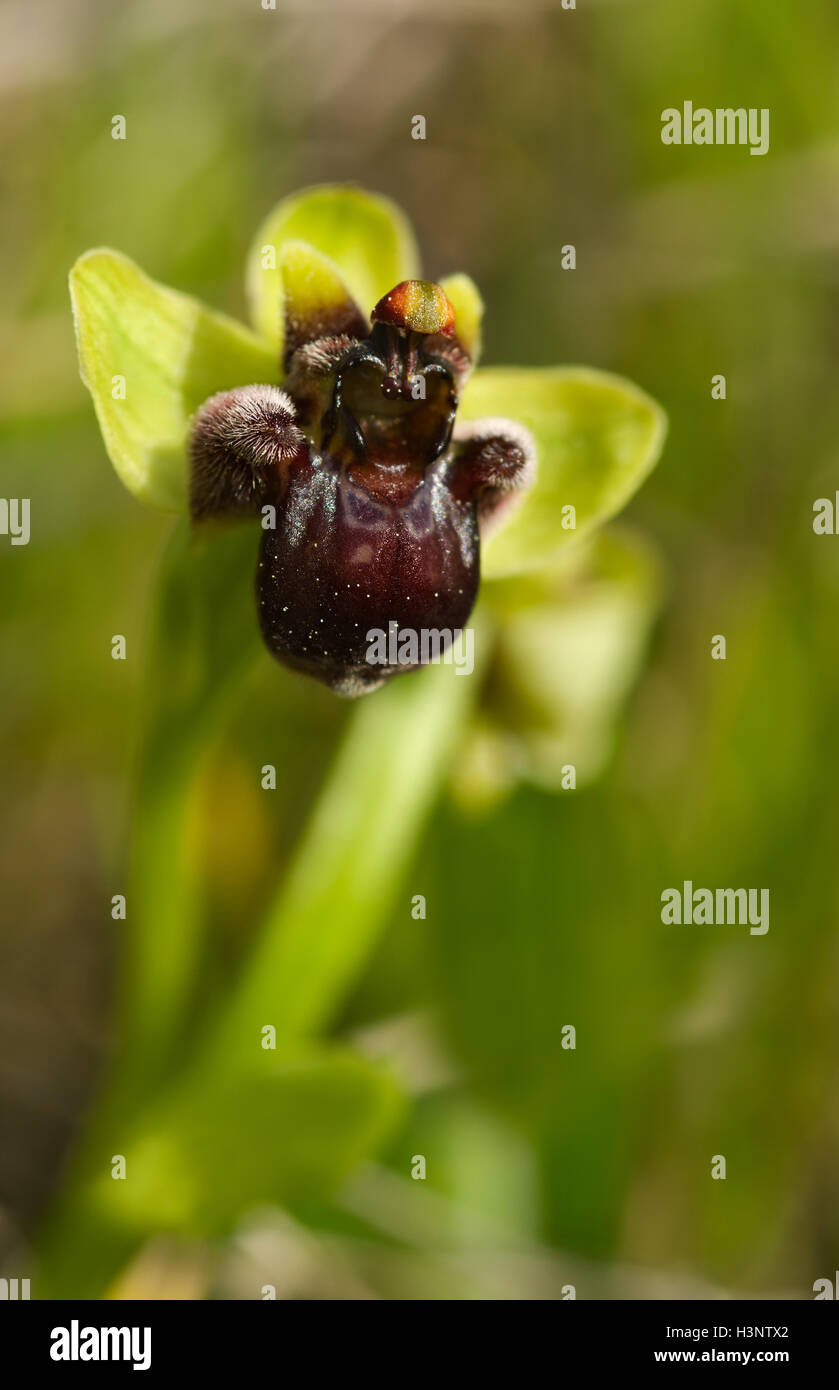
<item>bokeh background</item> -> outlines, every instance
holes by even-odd
[[[598,779],[570,794],[521,785],[493,798],[446,794],[438,803],[379,949],[330,1031],[401,1069],[413,1094],[407,1117],[386,1147],[334,1197],[307,1210],[250,1212],[223,1245],[150,1240],[123,1280],[140,1295],[255,1297],[267,1282],[283,1297],[558,1297],[573,1283],[579,1297],[812,1296],[813,1282],[839,1267],[839,888],[836,881],[839,539],[813,535],[813,501],[839,489],[839,12],[827,5],[735,0],[579,0],[575,12],[537,0],[278,0],[275,12],[252,0],[6,0],[0,7],[0,394],[2,495],[31,497],[32,541],[25,549],[0,543],[3,731],[0,825],[0,1233],[10,1270],[26,1274],[40,1215],[55,1193],[112,1045],[118,929],[107,908],[124,879],[147,626],[155,576],[172,523],[125,494],[109,465],[77,370],[66,283],[70,263],[90,245],[118,246],[155,277],[243,317],[243,256],[258,221],[284,193],[321,180],[352,180],[396,198],[414,221],[430,277],[468,269],[487,300],[485,361],[589,364],[628,375],[664,404],[672,422],[665,456],[627,517],[659,550],[666,594],[653,638]],[[209,996],[240,958],[334,748],[346,710],[326,692],[284,674],[266,656],[207,754],[194,821],[212,927]],[[686,878],[699,885],[769,887],[772,926],[762,939],[738,927],[664,928],[659,894]],[[659,113],[683,102],[771,109],[771,152],[662,146]],[[279,793],[266,796],[252,773],[269,747],[283,775]],[[125,633],[133,660],[110,660],[111,634]],[[560,270],[558,247],[576,244],[577,270]],[[413,1154],[427,1155],[427,1181],[410,1180]],[[710,1180],[713,1154],[728,1158],[727,1181]],[[727,400],[710,399],[713,374],[727,375]],[[710,660],[713,635],[727,636],[727,661]],[[409,137],[415,113],[427,117],[426,142]],[[115,113],[127,116],[127,140],[110,138]],[[410,915],[415,893],[427,895],[427,920]],[[566,1023],[577,1027],[576,1051],[561,1047]]]

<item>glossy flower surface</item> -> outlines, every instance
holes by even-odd
[[[531,481],[536,447],[523,427],[497,420],[457,428],[457,406],[472,365],[467,343],[458,337],[456,313],[442,286],[418,279],[402,281],[379,300],[366,320],[332,266],[305,244],[291,243],[283,258],[284,388],[257,384],[217,394],[199,410],[190,434],[190,510],[194,520],[249,512],[264,518],[256,587],[264,643],[275,657],[349,695],[364,693],[420,661],[370,662],[371,633],[397,631],[439,633],[442,651],[467,623],[479,588],[480,535],[511,495]]]

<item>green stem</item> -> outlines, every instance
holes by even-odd
[[[299,846],[289,876],[278,891],[244,975],[207,1045],[206,1062],[215,1067],[245,1064],[264,1025],[275,1025],[278,1043],[313,1034],[322,1027],[351,986],[375,945],[443,777],[474,693],[472,681],[458,678],[450,668],[435,668],[399,678],[385,691],[367,698],[356,711],[345,742]]]

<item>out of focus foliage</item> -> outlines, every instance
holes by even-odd
[[[835,887],[839,561],[835,538],[813,536],[812,502],[839,487],[837,272],[839,248],[839,16],[826,6],[791,7],[759,0],[592,0],[573,12],[526,3],[317,7],[182,3],[11,0],[0,11],[0,296],[2,495],[31,497],[30,546],[0,549],[4,664],[0,1041],[5,1129],[0,1159],[5,1244],[18,1251],[50,1196],[114,1031],[111,968],[120,929],[108,906],[126,882],[130,800],[153,591],[171,521],[136,505],[111,473],[77,369],[67,306],[66,269],[88,245],[119,245],[155,276],[243,319],[241,268],[253,227],[283,192],[322,179],[350,179],[387,192],[412,216],[431,276],[463,264],[485,294],[485,363],[585,362],[631,377],[669,410],[669,451],[627,518],[659,548],[668,592],[645,669],[609,739],[597,740],[597,779],[570,792],[508,785],[509,760],[535,782],[545,745],[523,742],[518,700],[545,697],[498,680],[480,795],[475,796],[473,737],[451,758],[456,795],[438,801],[374,960],[325,1029],[334,1049],[315,1080],[327,1114],[333,1085],[350,1047],[401,1072],[414,1097],[374,1164],[325,1197],[297,1179],[314,1160],[303,1144],[278,1187],[286,1207],[254,1210],[221,1252],[193,1242],[193,1206],[124,1271],[122,1289],[259,1296],[261,1285],[324,1296],[557,1296],[571,1282],[580,1296],[770,1291],[804,1297],[839,1264],[837,1063],[839,960]],[[279,909],[272,894],[331,759],[346,709],[263,658],[254,667],[243,698],[218,704],[188,816],[183,868],[211,928],[193,1012],[199,1025],[244,955],[248,925]],[[659,894],[687,878],[699,885],[769,887],[772,919],[765,938],[735,927],[663,927]],[[662,146],[659,112],[683,101],[771,109],[771,150]],[[277,793],[262,792],[253,771],[269,760],[282,770]],[[577,270],[560,271],[558,247],[576,244]],[[427,115],[428,140],[410,140],[413,113]],[[728,1157],[727,1181],[710,1180],[712,1155]],[[127,636],[128,661],[109,659],[115,633]],[[727,375],[727,400],[711,400],[712,374]],[[713,635],[727,636],[727,661],[710,660]],[[411,1181],[412,1156],[426,1156],[427,1181]],[[114,114],[126,115],[126,141],[110,139]],[[413,895],[426,895],[427,920],[411,917]],[[219,1187],[219,1220],[232,1200],[227,1178]],[[562,1047],[564,1025],[576,1027],[576,1051]]]

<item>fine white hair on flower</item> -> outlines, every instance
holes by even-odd
[[[291,397],[275,385],[249,385],[237,389],[218,393],[204,403],[199,427],[207,443],[213,435],[228,448],[247,450],[254,462],[271,463],[291,458],[302,440],[302,434],[294,426],[296,411]]]
[[[327,375],[334,371],[348,351],[360,341],[346,334],[321,337],[298,348],[292,359],[290,375],[294,372],[295,367],[302,367],[309,372],[318,375]]]
[[[485,538],[494,532],[502,521],[506,522],[535,482],[537,471],[537,448],[531,432],[516,421],[501,417],[486,417],[476,421],[456,426],[453,435],[453,444],[461,456],[471,456],[473,467],[483,475],[486,490],[479,502],[480,535]]]
[[[484,443],[487,447],[482,453],[489,459],[493,446],[497,446],[499,453],[506,447],[512,446],[520,451],[522,458],[521,469],[514,478],[499,476],[496,486],[524,488],[530,487],[535,479],[537,464],[537,450],[532,434],[518,422],[504,417],[485,417],[473,422],[457,425],[452,438],[457,446],[471,443],[479,446]]]
[[[228,509],[233,512],[254,514],[265,501],[271,500],[282,469],[305,447],[304,436],[295,423],[296,408],[290,396],[275,385],[256,384],[218,393],[207,400],[193,419],[189,445],[192,464],[190,479],[190,513],[196,521]]]

